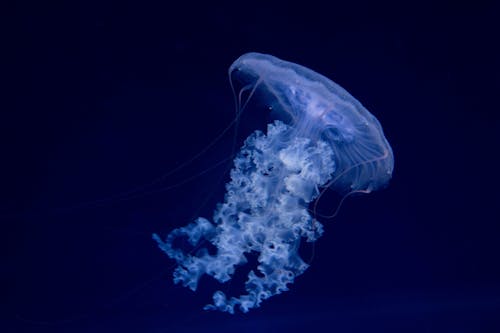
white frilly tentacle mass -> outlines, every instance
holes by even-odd
[[[202,275],[207,274],[223,283],[229,281],[238,266],[247,263],[246,254],[253,252],[258,253],[258,265],[249,273],[245,286],[246,294],[233,297],[226,296],[222,291],[216,291],[213,296],[213,303],[204,307],[233,313],[237,304],[243,312],[259,306],[262,301],[287,290],[296,277],[304,272],[308,266],[299,256],[298,249],[302,238],[312,242],[322,235],[323,226],[313,219],[307,210],[308,204],[318,196],[320,187],[328,182],[335,170],[333,151],[327,143],[321,140],[313,141],[307,138],[298,136],[295,129],[279,121],[268,125],[266,134],[256,130],[246,141],[238,156],[234,160],[234,167],[231,172],[231,180],[226,186],[225,201],[214,211],[213,222],[201,217],[185,227],[173,230],[163,241],[157,234],[153,236],[162,250],[179,264],[174,273],[174,281],[195,290]],[[196,252],[174,245],[178,239],[186,239]],[[215,246],[217,253],[211,254],[204,246],[208,242]]]

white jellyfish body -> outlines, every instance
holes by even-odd
[[[361,104],[342,88],[325,77],[307,68],[264,54],[248,53],[236,60],[229,69],[231,86],[236,82],[251,93],[248,98],[260,95],[272,109],[274,121],[267,125],[267,133],[257,131],[248,137],[235,159],[230,181],[226,186],[225,201],[214,210],[213,222],[201,217],[185,227],[175,229],[163,241],[157,234],[153,235],[160,248],[179,264],[174,272],[174,281],[196,291],[201,275],[208,274],[223,283],[229,281],[238,266],[247,263],[246,255],[252,252],[258,253],[258,266],[249,273],[245,284],[246,294],[228,298],[221,290],[213,294],[213,302],[204,308],[233,313],[237,304],[243,312],[259,306],[263,300],[287,290],[296,277],[304,272],[308,266],[299,256],[298,250],[302,237],[311,242],[321,236],[324,227],[309,214],[308,206],[320,193],[320,188],[328,186],[340,192],[364,191],[368,192],[384,186],[390,178],[393,170],[393,154],[379,123]],[[179,238],[185,238],[197,251],[188,251],[173,244]],[[204,248],[204,241],[216,247],[216,253],[212,254]]]

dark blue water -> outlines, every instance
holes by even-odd
[[[496,19],[499,13],[493,2],[389,5],[356,3],[261,5],[252,2],[224,4],[105,2],[19,3],[9,9],[6,21],[6,106],[1,108],[1,152],[0,219],[2,228],[1,313],[1,332],[500,332],[500,232],[498,180],[499,115],[495,99],[499,86]],[[245,135],[266,122],[259,113],[244,115],[237,134],[230,130],[198,159],[173,173],[167,173],[207,147],[234,119],[233,101],[226,70],[237,57],[250,50],[266,53],[313,68],[346,88],[379,119],[392,146],[396,160],[393,180],[387,190],[347,200],[335,220],[323,220],[326,234],[316,242],[311,266],[291,287],[291,291],[272,298],[251,313],[230,315],[203,311],[214,290],[239,290],[245,281],[244,274],[236,275],[230,286],[222,286],[204,277],[196,294],[171,282],[173,264],[150,239],[153,232],[164,234],[201,216],[210,217],[216,204],[222,200],[233,147],[240,145]],[[327,195],[318,207],[328,213],[340,198]],[[303,246],[303,254],[311,254],[311,246]]]

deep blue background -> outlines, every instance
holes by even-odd
[[[500,300],[498,158],[499,149],[498,82],[498,8],[493,1],[414,3],[385,5],[378,2],[261,4],[247,1],[223,4],[125,2],[72,2],[43,3],[17,2],[4,12],[6,90],[1,115],[0,219],[2,227],[1,332],[463,332],[500,332]],[[233,120],[234,109],[226,72],[232,61],[247,51],[264,52],[305,65],[333,79],[357,97],[379,119],[395,153],[395,175],[387,190],[347,201],[336,220],[324,221],[326,233],[316,244],[312,267],[291,286],[291,291],[267,301],[257,310],[233,316],[202,311],[217,284],[204,278],[197,294],[171,283],[172,264],[151,239],[151,232],[164,234],[200,215],[209,217],[216,203],[223,198],[228,163],[210,167],[231,155],[233,139],[230,131],[198,160],[173,174],[162,176],[203,149]],[[239,133],[247,133],[262,120],[248,117]],[[323,200],[319,206],[326,210],[331,205]],[[236,276],[234,284],[243,283],[243,276]]]

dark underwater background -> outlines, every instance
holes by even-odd
[[[205,2],[89,1],[17,2],[8,4],[3,12],[4,97],[1,113],[0,221],[1,225],[1,332],[123,332],[500,332],[500,312],[499,123],[498,2],[497,1],[401,2],[395,5],[378,2]],[[347,199],[335,219],[321,219],[326,232],[315,244],[310,268],[291,285],[289,292],[273,297],[249,313],[232,315],[201,310],[216,289],[241,291],[249,267],[241,269],[228,286],[220,286],[210,278],[202,278],[197,293],[172,283],[173,262],[158,249],[150,234],[164,235],[202,215],[209,218],[223,195],[233,152],[254,129],[264,129],[266,118],[246,111],[235,135],[234,126],[224,133],[236,114],[226,69],[239,55],[251,51],[268,53],[318,71],[344,87],[378,118],[395,153],[395,167],[392,181],[386,190]],[[319,204],[320,212],[329,213],[337,206],[340,198],[328,193]],[[300,251],[308,259],[313,250],[307,243]],[[202,150],[202,154],[190,163],[185,163]]]

